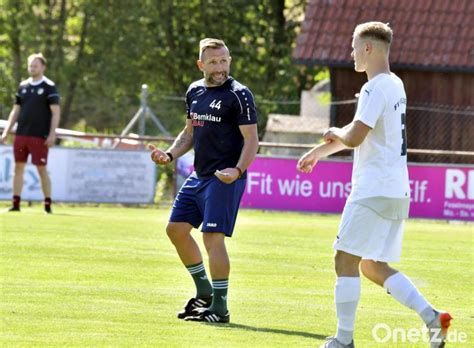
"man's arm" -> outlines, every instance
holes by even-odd
[[[241,155],[237,164],[236,167],[238,167],[244,172],[250,165],[254,160],[256,156],[258,149],[259,145],[257,127],[255,123],[250,125],[244,125],[238,126],[244,139],[244,145],[241,152]]]
[[[320,144],[316,146],[312,149],[303,155],[299,160],[297,164],[297,169],[302,172],[307,173],[311,173],[314,167],[319,160],[340,151],[348,148],[339,140],[336,140]]]
[[[241,174],[248,168],[255,158],[259,145],[257,129],[257,124],[251,124],[249,125],[243,125],[239,126],[240,131],[244,139],[244,145],[242,149],[240,157],[236,167],[232,168],[226,168],[221,171],[217,171],[215,174],[219,179],[225,183],[229,184],[233,182],[238,179]]]
[[[21,107],[19,104],[15,104],[10,112],[6,127],[5,127],[0,138],[0,143],[4,143],[5,142],[9,132],[10,132],[14,125],[17,121],[20,113]]]
[[[341,128],[333,127],[326,131],[323,136],[325,143],[318,145],[308,152],[303,155],[298,162],[297,169],[305,173],[311,173],[313,168],[319,160],[330,155],[345,149],[359,146],[363,142],[371,128],[362,122],[357,120]]]
[[[50,108],[52,115],[51,124],[49,134],[45,142],[45,144],[49,147],[50,147],[54,146],[56,138],[56,130],[59,125],[60,119],[60,108],[59,104],[52,104],[51,103]]]
[[[342,142],[346,147],[353,148],[359,146],[364,140],[369,132],[372,128],[360,121],[356,120],[343,128],[332,127],[325,133],[323,137],[326,142],[331,141],[338,140]]]
[[[193,131],[192,120],[187,119],[185,128],[181,132],[176,138],[173,144],[169,147],[167,151],[163,151],[157,148],[151,144],[148,145],[148,149],[152,151],[151,156],[152,160],[157,164],[161,164],[162,165],[170,163],[174,159],[178,158],[190,150],[193,146]],[[165,153],[170,152],[173,158],[171,158]]]

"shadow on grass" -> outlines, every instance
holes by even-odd
[[[48,214],[41,210],[35,211],[29,210],[15,211],[11,212],[10,213],[9,208],[7,208],[3,210],[0,210],[0,214],[6,214],[12,216],[33,215],[55,216],[62,216],[81,217],[85,217],[88,215],[82,215],[71,213],[60,213],[54,212],[50,214]]]
[[[272,333],[285,335],[292,336],[298,336],[308,338],[318,339],[322,340],[326,339],[329,335],[324,335],[306,332],[278,329],[269,328],[252,326],[241,324],[234,323],[224,324],[220,324],[206,323],[212,325],[216,325],[223,326],[228,328],[232,328],[251,331],[260,332]]]
[[[54,212],[50,214],[42,213],[38,213],[47,216],[62,216],[79,217],[87,217],[87,215],[82,215],[71,213],[60,213]]]

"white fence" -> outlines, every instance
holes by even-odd
[[[57,147],[50,150],[47,168],[52,182],[52,197],[54,201],[75,202],[120,203],[152,203],[155,194],[156,172],[156,167],[150,159],[149,151],[127,151],[66,148]],[[13,146],[0,146],[0,200],[10,200],[12,196],[12,184],[14,167]],[[42,200],[43,196],[39,177],[35,167],[29,162],[25,170],[22,200]]]

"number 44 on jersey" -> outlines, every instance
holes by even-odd
[[[221,100],[220,100],[216,102],[216,100],[214,99],[209,106],[211,108],[215,108],[219,110],[220,110],[221,106]]]

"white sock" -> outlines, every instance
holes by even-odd
[[[402,304],[416,311],[421,317],[426,324],[430,323],[435,317],[435,313],[432,306],[417,289],[413,283],[404,275],[400,271],[385,279],[384,287],[389,294]]]
[[[336,310],[338,321],[336,339],[343,344],[349,344],[353,341],[353,336],[355,317],[357,307],[360,296],[361,286],[360,277],[338,277],[336,281],[335,290],[335,298]]]

